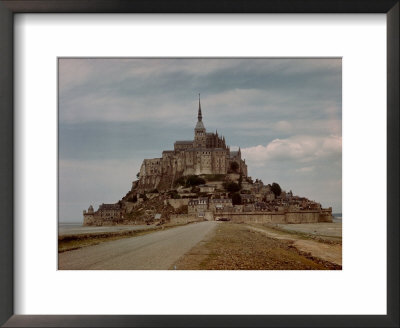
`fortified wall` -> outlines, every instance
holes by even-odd
[[[240,213],[224,212],[214,213],[210,211],[205,212],[204,218],[200,218],[194,214],[179,214],[171,216],[171,222],[176,223],[186,223],[196,221],[208,220],[209,221],[216,220],[219,218],[228,218],[231,222],[238,223],[265,223],[288,224],[313,223],[326,222],[332,223],[332,212],[328,209],[324,209],[321,211],[305,211],[283,212],[262,212]]]
[[[277,223],[288,224],[309,223],[328,222],[332,222],[332,215],[318,211],[298,211],[294,212],[268,212],[236,213],[218,213],[218,217],[225,217],[229,218],[232,222],[241,223]]]

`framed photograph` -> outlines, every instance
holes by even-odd
[[[256,326],[398,326],[398,162],[399,144],[398,59],[399,1],[339,3],[335,1],[301,3],[291,0],[275,3],[190,4],[146,2],[95,1],[87,3],[60,1],[0,1],[2,62],[2,155],[1,286],[1,323],[7,326],[159,326],[163,325]]]

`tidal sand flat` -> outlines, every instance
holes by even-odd
[[[342,237],[342,222],[325,223],[318,223],[288,224],[277,224],[276,226],[277,228],[285,231],[302,233],[307,234],[319,236],[333,237],[340,238]]]

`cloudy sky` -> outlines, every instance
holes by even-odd
[[[194,127],[197,121],[198,93],[201,93],[203,121],[207,130],[224,135],[232,150],[240,146],[248,167],[249,175],[266,183],[278,182],[284,190],[292,190],[294,194],[308,197],[321,203],[325,207],[332,206],[334,212],[341,212],[342,200],[342,190],[341,59],[59,59],[59,222],[82,222],[82,211],[92,204],[96,209],[102,203],[114,203],[128,192],[144,158],[160,157],[163,150],[173,149],[173,141],[192,139]]]

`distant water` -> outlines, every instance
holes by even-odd
[[[72,223],[65,223],[63,222],[58,224],[60,228],[71,228],[82,227],[83,223],[76,222]]]
[[[341,223],[342,221],[342,213],[334,213],[332,214],[333,216],[333,222],[336,222]]]

